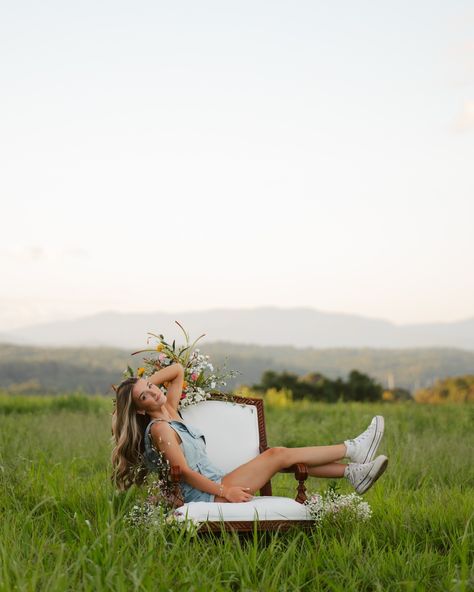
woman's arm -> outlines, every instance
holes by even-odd
[[[166,423],[162,422],[153,424],[150,431],[155,445],[165,456],[171,466],[178,466],[180,467],[183,480],[193,487],[205,492],[226,498],[229,502],[235,502],[248,501],[252,498],[248,488],[237,486],[233,486],[227,487],[214,482],[188,466],[185,456],[177,441],[174,430]]]
[[[179,363],[174,363],[169,366],[165,368],[160,369],[153,373],[149,379],[153,384],[158,385],[162,384],[166,382],[175,380],[182,372],[184,376],[184,370],[183,366]]]
[[[184,367],[179,363],[173,363],[173,364],[165,368],[156,371],[149,379],[153,384],[158,385],[168,382],[167,389],[167,405],[177,411],[182,392],[184,379]]]
[[[171,466],[179,466],[181,470],[181,474],[184,480],[192,486],[211,494],[223,496],[223,492],[220,485],[191,469],[188,465],[184,454],[177,441],[174,430],[166,423],[153,424],[150,431],[155,445],[165,456]]]

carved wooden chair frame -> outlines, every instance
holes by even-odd
[[[255,522],[251,521],[206,521],[201,524],[199,532],[219,532],[223,529],[228,531],[251,532],[256,528],[260,531],[285,530],[294,527],[309,529],[312,525],[312,520],[259,520]],[[227,395],[225,400],[239,404],[251,405],[256,406],[259,436],[259,453],[269,449],[267,442],[264,409],[264,400],[255,398],[234,396]],[[305,482],[308,476],[308,470],[305,464],[298,463],[279,471],[283,473],[293,473],[297,482],[297,488],[295,500],[302,504],[307,500]],[[181,479],[181,466],[171,466],[171,478],[175,486],[176,508],[184,505],[181,497],[179,483]],[[260,488],[260,496],[272,496],[272,490],[271,481],[269,481]],[[224,397],[217,395],[212,395],[210,399],[222,401]]]

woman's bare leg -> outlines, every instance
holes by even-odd
[[[344,476],[344,472],[347,466],[347,464],[337,462],[333,462],[325,465],[312,467],[308,467],[308,475],[310,476],[322,478],[341,478]]]
[[[291,448],[279,447],[270,448],[255,458],[233,470],[222,478],[222,484],[227,487],[234,486],[249,487],[251,495],[255,493],[279,471],[296,463],[303,463],[311,466],[313,470],[317,467],[334,463],[334,461],[339,460],[346,455],[346,447],[343,443],[338,445]],[[228,501],[216,495],[215,502]],[[330,468],[330,472],[336,469]],[[345,469],[337,469],[340,471]]]

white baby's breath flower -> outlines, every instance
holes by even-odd
[[[338,518],[341,516],[345,519],[353,521],[366,521],[371,517],[372,511],[368,503],[363,501],[362,497],[354,493],[346,495],[339,494],[333,490],[329,490],[321,495],[317,494],[310,495],[305,503],[309,510],[310,514],[316,523],[319,524],[325,519]]]

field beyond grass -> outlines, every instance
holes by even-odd
[[[265,407],[269,446],[299,446],[336,443],[363,431],[374,414],[384,414],[387,427],[379,451],[390,458],[386,473],[364,497],[372,506],[373,516],[368,524],[349,524],[344,528],[315,529],[307,534],[299,530],[240,538],[234,534],[193,538],[188,532],[143,531],[126,526],[121,519],[133,507],[136,491],[116,495],[109,481],[111,401],[98,397],[29,398],[1,396],[0,403],[0,591],[146,591],[267,591],[326,590],[331,591],[474,590],[474,405],[423,406],[414,404],[300,403],[285,408]],[[281,474],[273,480],[273,494],[295,497],[297,483],[291,475]],[[327,488],[328,481],[308,478],[308,491]],[[341,490],[348,494],[352,488],[341,479]]]

